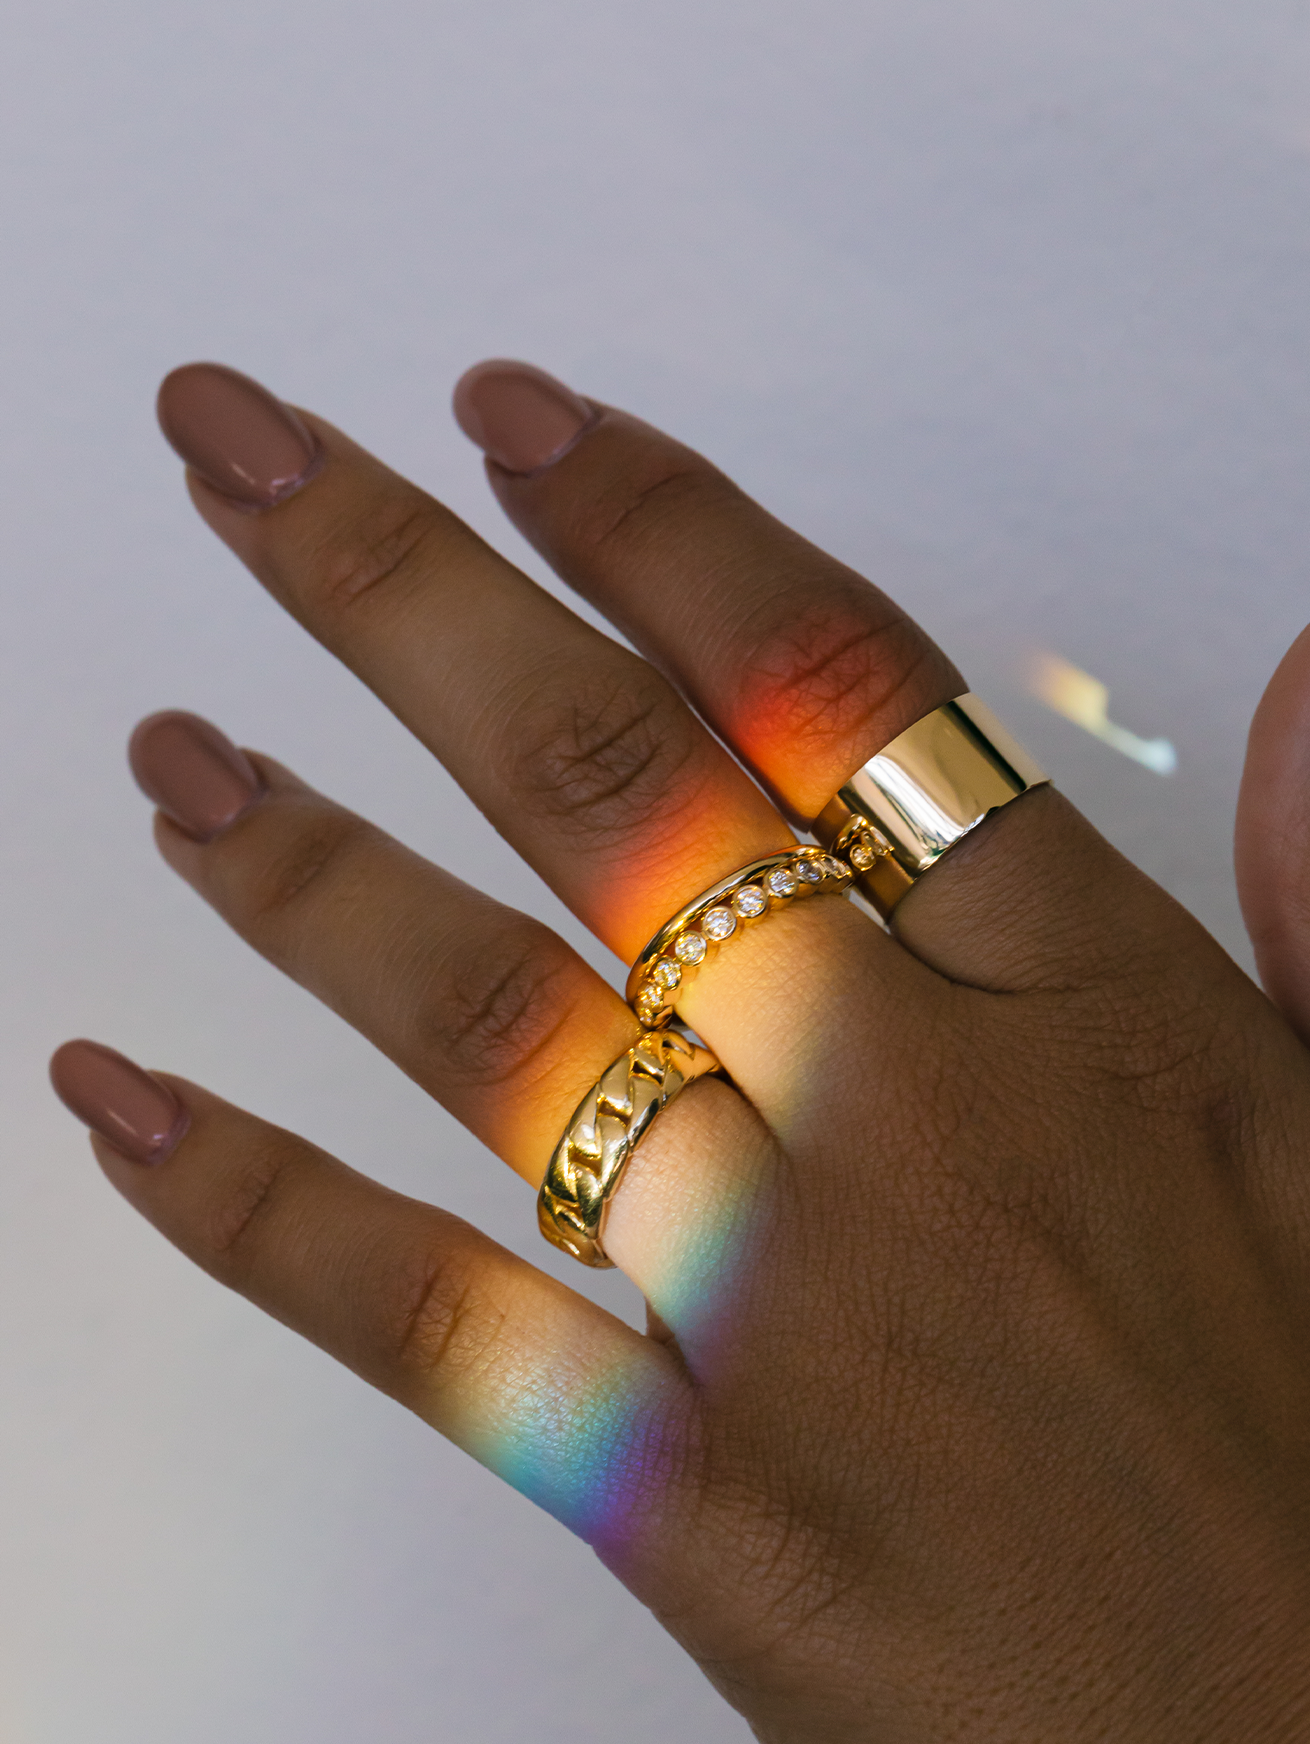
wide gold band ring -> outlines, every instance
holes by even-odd
[[[849,890],[853,873],[845,861],[817,847],[799,847],[751,862],[684,906],[659,929],[632,965],[624,994],[644,1027],[657,1028],[671,1019],[680,990],[727,940],[809,894]]]
[[[898,736],[848,780],[816,819],[813,833],[832,853],[851,862],[860,892],[887,918],[910,888],[942,855],[993,811],[1050,779],[977,698],[967,693],[922,718]]]
[[[539,1226],[546,1239],[590,1267],[605,1268],[614,1264],[604,1252],[603,1233],[607,1210],[631,1155],[661,1111],[669,1106],[685,1087],[700,1077],[723,1072],[715,1054],[674,1030],[643,1034],[638,1043],[614,1061],[579,1104],[550,1160],[538,1199]]]

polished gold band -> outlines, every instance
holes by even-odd
[[[675,1031],[643,1034],[637,1044],[612,1063],[579,1104],[550,1160],[538,1197],[539,1226],[546,1239],[587,1265],[603,1269],[613,1264],[604,1251],[602,1238],[607,1209],[631,1155],[659,1113],[696,1079],[723,1071],[715,1054]]]
[[[909,889],[941,856],[991,812],[1050,779],[974,695],[968,693],[935,710],[903,732],[851,777],[816,820],[813,833],[829,850],[851,862],[859,889],[886,918]]]
[[[751,862],[687,904],[660,928],[635,961],[628,978],[625,996],[645,1028],[657,1028],[670,1020],[681,989],[727,940],[807,895],[850,889],[852,873],[845,861],[818,848],[799,847]]]

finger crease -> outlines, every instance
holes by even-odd
[[[327,582],[324,591],[328,600],[346,607],[352,607],[400,574],[411,562],[426,538],[428,517],[425,506],[420,504],[376,541],[368,542],[341,573]]]
[[[599,552],[617,538],[628,523],[636,516],[649,509],[651,503],[669,488],[682,482],[695,480],[699,475],[696,469],[687,467],[666,474],[653,483],[645,487],[619,511],[609,525],[595,535],[593,541],[594,551]]]

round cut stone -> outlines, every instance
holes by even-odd
[[[736,917],[730,908],[724,906],[713,908],[705,914],[701,921],[701,928],[706,937],[714,941],[719,941],[727,938],[735,931],[737,923]]]
[[[657,986],[666,990],[672,990],[678,987],[682,978],[682,972],[677,963],[667,959],[660,959],[653,968],[652,977]]]
[[[867,841],[860,839],[853,843],[848,852],[848,856],[851,863],[855,868],[862,871],[870,868],[874,863],[876,856],[874,851]]]
[[[674,953],[680,962],[693,967],[703,961],[707,952],[706,940],[702,934],[693,931],[681,934],[675,942]]]
[[[811,885],[821,882],[823,875],[822,867],[812,858],[804,858],[795,862],[793,868],[794,875],[800,882]]]
[[[771,895],[780,898],[788,898],[794,895],[797,889],[797,878],[791,867],[781,866],[772,870],[767,876],[766,885]]]
[[[637,1013],[640,1019],[649,1022],[660,1015],[663,1003],[660,993],[657,988],[648,985],[642,989],[637,998]]]
[[[764,891],[757,885],[747,884],[734,895],[731,905],[739,917],[752,918],[761,914],[767,909],[768,899]]]

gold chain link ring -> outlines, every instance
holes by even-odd
[[[803,896],[831,891],[844,892],[850,888],[852,873],[848,864],[823,850],[805,846],[751,862],[686,905],[657,932],[638,957],[629,974],[625,996],[645,1028],[656,1028],[670,1021],[680,990],[723,943]]]
[[[608,1204],[618,1187],[629,1158],[660,1112],[697,1078],[723,1072],[716,1055],[674,1030],[643,1034],[638,1043],[612,1063],[579,1104],[551,1158],[538,1197],[539,1226],[546,1239],[585,1264],[599,1268],[612,1266],[601,1241]]]

